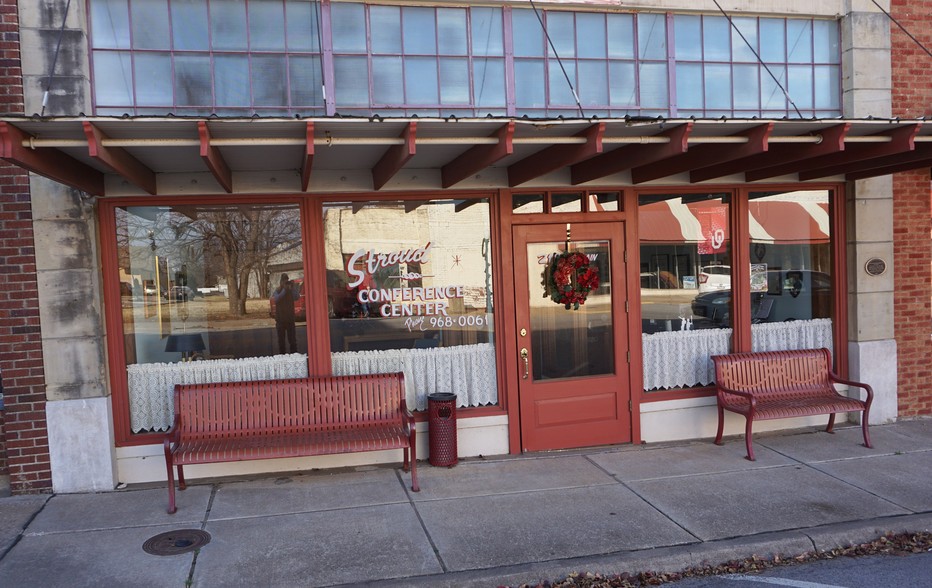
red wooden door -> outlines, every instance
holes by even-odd
[[[518,366],[521,439],[522,452],[631,442],[631,414],[628,384],[628,355],[623,223],[572,224],[569,249],[587,254],[592,265],[598,268],[601,284],[577,310],[567,309],[546,296],[543,283],[551,257],[566,250],[567,225],[515,226],[514,247],[517,347],[512,353]]]

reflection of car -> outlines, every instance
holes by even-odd
[[[167,292],[163,292],[163,297],[167,300],[184,301],[193,299],[195,295],[194,290],[187,286],[174,286]]]
[[[730,266],[720,265],[707,266],[701,267],[698,278],[698,289],[700,293],[714,291],[731,290],[731,270]]]
[[[298,322],[302,322],[306,320],[306,296],[304,295],[303,278],[296,278],[291,280],[300,294],[301,294],[295,301],[295,320]],[[270,306],[269,315],[271,318],[275,318],[276,310],[276,303],[274,298],[270,297],[269,302]]]
[[[767,278],[767,291],[751,292],[752,322],[776,322],[830,317],[832,286],[831,276],[825,273],[808,270],[768,270],[766,274]],[[694,299],[691,306],[694,316],[708,321],[719,326],[731,326],[731,290],[700,293]]]
[[[668,271],[662,271],[658,272],[642,272],[640,275],[640,287],[651,289],[675,289],[680,288],[679,281],[675,275]]]

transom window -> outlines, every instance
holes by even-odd
[[[96,114],[263,116],[381,115],[386,116],[564,116],[831,117],[841,115],[841,61],[838,23],[833,20],[735,17],[732,24],[721,15],[581,12],[504,7],[407,6],[301,0],[89,0],[94,95]]]

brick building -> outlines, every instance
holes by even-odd
[[[290,0],[208,1],[0,0],[2,23],[0,113],[0,362],[4,403],[1,460],[13,492],[110,490],[118,483],[164,480],[160,438],[170,424],[172,384],[182,378],[218,378],[248,368],[251,374],[351,373],[403,369],[409,383],[409,405],[422,411],[427,393],[452,390],[459,394],[459,449],[463,456],[713,436],[715,424],[707,357],[717,351],[830,346],[839,371],[876,388],[871,423],[930,414],[929,369],[932,270],[930,180],[932,137],[927,53],[871,2],[781,0],[762,10],[745,2],[722,3],[727,15],[689,3],[650,0],[622,7],[609,2],[474,3],[453,7],[431,2],[379,3]],[[604,279],[580,310],[565,310],[546,299],[546,263],[571,248],[585,253]],[[300,279],[303,291],[297,354],[277,348],[267,295],[283,273]],[[932,45],[928,1],[880,2],[925,47]],[[197,469],[191,477],[349,465],[349,457]],[[200,337],[196,362],[169,343],[181,333]],[[797,418],[771,427],[807,427],[818,420]]]

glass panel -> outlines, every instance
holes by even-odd
[[[732,106],[731,101],[732,92],[731,87],[731,65],[706,64],[704,67],[704,89],[706,109],[731,109]]]
[[[197,381],[188,379],[216,364],[215,372],[233,372],[240,366],[269,369],[274,363],[261,357],[307,351],[306,330],[295,325],[305,321],[307,298],[304,294],[300,216],[298,205],[284,204],[202,206],[189,203],[179,207],[150,205],[122,207],[116,210],[116,236],[122,297],[123,337],[127,365],[132,429],[135,433],[167,430],[171,424],[170,408],[174,382]],[[294,286],[291,306],[279,300],[273,305],[270,297],[286,272]],[[282,365],[295,363],[307,373],[307,356],[281,357]],[[165,381],[165,386],[151,386],[152,379]],[[147,364],[148,372],[139,371],[138,364]],[[186,363],[193,359],[203,360],[193,365]]]
[[[130,35],[129,14],[126,0],[91,0],[91,23],[93,34],[93,43],[95,48],[108,48],[113,49],[130,47]]]
[[[513,212],[518,214],[533,213],[540,213],[544,211],[544,194],[512,194],[512,208]]]
[[[640,59],[661,60],[666,60],[666,39],[665,14],[651,14],[641,13],[637,15],[638,31],[638,50]]]
[[[731,36],[730,26],[725,18],[719,17],[705,16],[703,19],[703,39],[704,59],[707,61],[722,61],[726,62],[731,60],[731,55],[730,42]]]
[[[606,30],[605,15],[590,13],[578,13],[576,17],[576,21],[578,52],[578,57],[583,58],[599,58],[604,59],[607,55]]]
[[[681,15],[674,15],[675,53],[676,60],[684,60],[701,61],[702,55],[701,16]]]
[[[172,89],[172,78],[170,53],[138,53],[135,57],[136,101],[138,105],[149,106],[158,105],[171,106],[173,102]]]
[[[788,61],[798,63],[808,63],[812,61],[812,21],[806,20],[799,20],[787,19],[787,26]]]
[[[603,106],[607,105],[609,101],[608,94],[608,78],[605,61],[579,61],[578,64],[580,79],[585,81],[585,83],[581,83],[578,92],[581,103],[585,106]]]
[[[541,108],[545,106],[544,75],[544,61],[516,60],[514,65],[515,69],[515,84],[516,104],[517,108]]]
[[[762,110],[778,110],[785,111],[787,104],[784,93],[780,86],[786,87],[786,68],[779,66],[769,65],[769,74],[763,67],[760,72],[761,80],[761,106]]]
[[[582,212],[582,193],[555,193],[551,195],[551,212]]]
[[[337,107],[344,106],[369,106],[369,87],[367,58],[363,57],[334,57],[335,81],[335,100]]]
[[[437,51],[435,13],[433,8],[409,7],[404,7],[402,11],[404,50],[407,54],[418,54],[435,55]]]
[[[757,24],[757,18],[742,18],[736,17],[731,19],[738,31],[732,26],[732,47],[733,61],[742,62],[757,62],[756,54],[759,50]]]
[[[815,66],[815,107],[819,109],[825,109],[835,111],[840,111],[841,82],[840,77],[840,70],[839,66]]]
[[[620,198],[621,198],[620,194],[616,192],[606,192],[608,193],[589,194],[589,210],[599,212],[603,211],[608,212],[621,210]]]
[[[504,59],[473,59],[473,77],[475,101],[476,108],[505,108],[505,86]]]
[[[133,47],[137,49],[170,49],[170,38],[167,0],[131,0],[132,18]]]
[[[291,97],[291,104],[295,106],[322,106],[324,102],[322,92],[321,68],[319,56],[291,56],[289,60]]]
[[[771,19],[761,18],[759,22],[760,32],[760,54],[763,61],[770,63],[782,63],[786,61],[785,48],[785,21],[782,19]]]
[[[319,28],[319,14],[317,9],[319,5],[301,0],[286,0],[286,37],[289,50],[294,51],[306,51],[319,52],[318,32]]]
[[[503,20],[501,8],[481,8],[475,7],[470,9],[470,16],[472,48],[473,55],[492,56],[504,56],[503,39]]]
[[[676,63],[676,83],[677,103],[678,109],[703,109],[703,88],[702,65],[697,63],[693,64]]]
[[[216,55],[214,62],[214,75],[217,106],[241,106],[248,107],[251,103],[250,91],[249,62],[245,55]]]
[[[455,392],[459,406],[479,406],[497,403],[492,296],[492,248],[490,244],[490,212],[488,200],[483,199],[462,207],[463,201],[441,200],[379,201],[325,204],[323,213],[331,355],[334,375],[404,371],[415,378],[407,388],[409,409],[426,409],[428,393]]]
[[[409,57],[404,60],[405,75],[404,73],[405,82],[406,104],[435,104],[439,102],[438,92],[439,88],[438,79],[438,67],[436,57]]]
[[[172,0],[171,8],[173,48],[177,50],[209,50],[208,17],[206,0]]]
[[[627,15],[607,14],[608,41],[608,49],[609,57],[625,59],[634,59],[635,55],[634,48],[634,21],[633,16]]]
[[[364,5],[352,3],[331,3],[333,48],[335,52],[366,53],[366,27]]]
[[[371,47],[373,53],[389,53],[398,54],[402,53],[401,32],[401,17],[400,8],[384,6],[371,6],[369,10],[371,33]]]
[[[211,4],[210,26],[211,30],[211,45],[213,49],[246,51],[248,47],[246,8],[244,4],[236,0],[224,0],[219,3],[215,0]]]
[[[667,66],[665,62],[661,64],[641,64],[639,73],[640,75],[640,106],[643,108],[664,108],[668,107],[669,100],[668,95],[668,89]]]
[[[576,61],[563,61],[563,68],[556,59],[548,61],[548,87],[549,93],[548,106],[576,106],[576,100],[570,87],[570,83],[574,86],[577,86],[576,65]],[[567,75],[569,78],[569,83],[567,80]]]
[[[285,24],[282,0],[251,0],[248,4],[250,47],[252,51],[268,51],[285,50],[284,37],[282,33],[285,29]]]
[[[439,53],[446,55],[467,55],[468,49],[466,17],[466,11],[462,9],[438,9],[437,14]]]
[[[643,195],[639,197],[638,223],[640,239],[640,277],[645,390],[661,390],[711,385],[714,376],[708,356],[729,352],[731,339],[731,278],[728,194],[718,193]]]
[[[404,94],[404,77],[401,57],[373,57],[373,91],[380,104],[399,106],[405,103]]]
[[[101,105],[133,105],[132,89],[133,85],[131,56],[130,52],[94,51],[94,79],[96,104]]]
[[[759,99],[760,95],[759,86],[759,67],[756,65],[734,65],[734,82],[733,92],[735,109],[755,110],[759,110]]]
[[[441,104],[470,104],[469,68],[467,59],[453,58],[440,58],[440,86]]]
[[[562,263],[554,257],[565,250],[565,243],[530,243],[527,247],[528,255],[529,301],[532,361],[532,376],[535,381],[611,374],[615,373],[610,265],[610,243],[606,241],[572,242],[572,250],[589,258],[589,267],[572,268],[563,260],[564,272],[557,272],[570,281],[586,280],[591,275],[596,275],[600,286],[589,293],[584,303],[574,310],[572,305],[569,310],[546,293],[555,286],[550,281],[551,263]],[[532,294],[541,291],[543,285],[546,291],[543,297]]]
[[[840,54],[838,25],[837,21],[817,20],[813,22],[814,48],[814,61],[817,63],[830,63],[835,64],[840,63]]]
[[[765,351],[805,348],[833,347],[832,332],[832,310],[834,291],[832,272],[830,205],[830,192],[823,190],[784,192],[757,192],[749,194],[750,247],[751,263],[752,351]]]
[[[788,71],[789,77],[787,90],[791,98],[798,108],[803,109],[813,107],[813,74],[811,66],[789,66]]]
[[[180,106],[212,105],[210,58],[206,55],[175,55],[174,62],[174,84],[176,91],[176,103]]]
[[[634,63],[628,62],[611,61],[609,64],[610,88],[610,102],[612,106],[624,106],[635,105],[637,102],[637,88]]]
[[[565,58],[576,57],[575,36],[574,13],[566,12],[547,12],[545,15],[545,23],[550,37],[548,45],[549,50],[548,55],[553,56],[554,49],[560,58]]]
[[[282,106],[288,104],[286,84],[282,83],[286,78],[286,65],[284,55],[253,55],[251,65],[251,77],[254,106]]]

